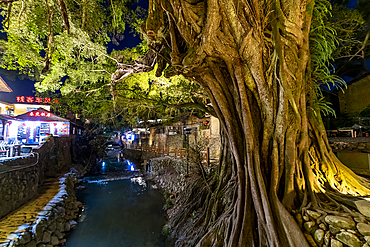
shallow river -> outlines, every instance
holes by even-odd
[[[77,247],[162,247],[166,246],[161,232],[166,220],[163,208],[164,203],[162,194],[158,190],[152,189],[150,185],[140,177],[136,178],[110,181],[99,180],[94,183],[84,184],[85,189],[77,193],[78,200],[85,204],[76,228],[72,230],[64,246]],[[107,175],[106,171],[111,166],[117,167],[114,170],[117,174],[117,168],[121,165],[125,171],[127,167],[126,161],[116,162],[111,163],[104,161],[101,171]],[[133,164],[129,164],[129,170]]]

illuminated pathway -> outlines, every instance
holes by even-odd
[[[44,207],[48,204],[59,191],[59,178],[49,179],[40,187],[39,192],[39,196],[35,199],[27,203],[23,206],[12,213],[6,216],[0,220],[0,244],[4,241],[10,233],[15,232],[19,226],[29,223],[33,222],[40,211],[42,211]]]

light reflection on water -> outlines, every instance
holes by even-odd
[[[78,228],[73,229],[64,246],[79,247],[150,247],[165,247],[164,239],[161,233],[163,227],[166,222],[165,213],[163,209],[164,202],[163,197],[159,191],[152,189],[142,177],[134,177],[130,179],[117,180],[109,177],[87,180],[90,183],[85,184],[86,189],[81,191],[77,192],[77,198],[85,204],[79,220]],[[107,160],[100,163],[100,168],[102,173],[108,174],[113,171],[117,172],[117,168],[112,168],[112,163]],[[120,159],[120,162],[113,163],[113,167],[119,165],[126,172],[131,172],[131,166],[135,168],[132,162]]]

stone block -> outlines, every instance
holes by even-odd
[[[66,232],[70,231],[71,228],[69,222],[66,222],[64,225],[64,232]]]
[[[367,217],[370,217],[370,202],[365,200],[359,200],[354,202],[357,208],[360,212],[361,213]]]
[[[48,229],[52,232],[54,232],[56,229],[56,222],[52,222],[48,227]]]
[[[43,233],[43,235],[42,242],[45,243],[49,243],[51,240],[51,236],[50,232],[46,231]]]
[[[349,229],[355,229],[356,225],[354,221],[350,218],[339,216],[329,215],[325,217],[325,222],[330,225],[333,226],[340,228]]]
[[[75,228],[73,227],[77,226],[77,222],[73,220],[72,219],[69,223],[71,228]]]
[[[61,232],[65,231],[64,230],[64,222],[60,220],[59,219],[56,223],[56,230],[60,231]]]
[[[344,231],[342,232],[341,232],[336,235],[336,239],[345,244],[351,247],[362,247],[363,244],[356,235],[353,234],[345,231]]]
[[[33,240],[31,241],[24,246],[25,247],[36,247],[37,246],[35,241]]]
[[[366,236],[370,236],[370,225],[365,223],[358,223],[356,227],[357,227],[358,231],[363,235]]]
[[[306,222],[303,224],[304,228],[307,232],[312,233],[316,230],[316,225],[315,221],[309,221],[307,222]]]
[[[319,228],[324,230],[325,232],[327,230],[327,226],[323,223],[320,223],[319,226]]]
[[[367,243],[370,244],[370,236],[365,236],[364,238]]]
[[[361,216],[357,216],[359,217],[354,217],[354,220],[359,223],[365,223],[366,221],[365,217]]]
[[[320,229],[317,229],[314,233],[314,239],[316,243],[320,246],[323,244],[324,240],[324,234],[325,234],[324,230]]]
[[[330,225],[329,226],[329,231],[334,235],[340,232],[342,230],[340,228]]]
[[[309,216],[316,220],[317,219],[321,216],[321,214],[315,211],[309,210],[306,211]]]
[[[57,235],[58,239],[62,239],[64,237],[64,233],[63,235],[59,230],[55,230],[54,234],[55,234],[56,237]]]
[[[53,246],[57,246],[59,243],[59,241],[58,237],[53,235],[52,237],[51,235],[51,243]]]
[[[331,239],[330,243],[330,247],[343,247],[343,244],[339,241],[335,239]]]
[[[41,242],[43,238],[44,228],[42,225],[43,224],[38,224],[33,227],[33,232],[35,236],[35,239],[36,243],[40,243]]]
[[[19,241],[19,243],[23,245],[31,241],[32,237],[30,233],[31,232],[25,231],[27,232],[23,232],[20,236]]]

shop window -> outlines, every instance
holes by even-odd
[[[14,107],[10,106],[6,106],[5,109],[5,114],[7,115],[14,116]]]
[[[30,112],[38,109],[39,108],[35,108],[27,107],[27,112]]]

